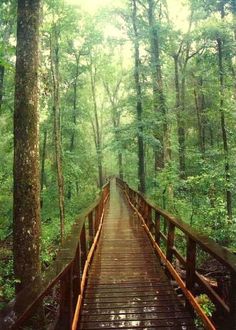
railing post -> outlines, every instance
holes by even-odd
[[[143,200],[143,217],[147,226],[148,226],[148,221],[149,223],[148,218],[148,205],[144,199]]]
[[[175,225],[170,222],[169,221],[168,229],[167,244],[166,257],[168,261],[172,262],[173,258],[173,251],[175,235]]]
[[[160,245],[160,218],[161,216],[159,215],[161,214],[156,211],[155,212],[155,240],[158,245]]]
[[[96,235],[99,225],[99,221],[100,215],[99,206],[98,204],[95,210],[95,233],[94,234]]]
[[[187,239],[187,247],[186,266],[186,287],[191,293],[194,288],[195,281],[196,261],[196,242],[192,239],[189,236]],[[190,312],[193,313],[194,313],[193,307],[190,305],[189,304],[187,299],[186,302],[186,303]]]
[[[73,295],[72,290],[73,282],[72,275],[73,271],[72,267],[70,267],[65,274],[61,280],[60,285],[60,314],[58,322],[59,326],[65,329],[69,329],[71,327],[73,315]]]
[[[77,302],[78,297],[80,293],[81,280],[80,271],[81,254],[80,251],[80,244],[78,244],[74,261],[73,266],[73,298],[72,303],[73,311],[74,313]]]
[[[94,233],[93,218],[93,211],[91,211],[88,216],[89,230],[89,247],[91,247],[93,243],[94,237]]]
[[[147,216],[146,214],[147,221],[147,225],[150,231],[152,228],[152,210],[149,204],[146,203],[146,210],[147,210],[146,212]]]
[[[87,257],[87,253],[86,238],[85,224],[84,223],[81,233],[80,241],[81,243],[81,265],[82,271],[83,271],[86,261]]]
[[[189,237],[188,236],[187,243],[187,249],[186,268],[186,286],[188,290],[192,290],[194,286],[195,281],[195,277],[196,259],[196,242],[192,239]]]
[[[136,209],[137,205],[137,200],[135,191],[133,191],[132,198],[132,202]]]
[[[143,197],[141,197],[140,200],[139,204],[140,202],[140,212],[143,217],[144,217],[145,212],[144,203]]]
[[[232,271],[231,272],[231,280],[230,297],[230,320],[229,329],[236,330],[236,273]]]

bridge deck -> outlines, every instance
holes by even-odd
[[[141,225],[138,219],[133,213],[113,181],[111,184],[111,194],[99,243],[90,269],[82,307],[79,329],[184,329],[195,329],[193,320],[182,304],[162,269],[144,230]]]

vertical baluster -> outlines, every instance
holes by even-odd
[[[143,217],[145,216],[145,207],[143,197],[141,197],[140,202],[140,212]]]
[[[143,197],[143,217],[145,221],[145,222],[148,226],[148,205],[144,199]]]
[[[135,207],[137,206],[136,198],[136,194],[133,190],[132,202]]]
[[[187,247],[186,266],[186,286],[189,291],[193,291],[195,282],[196,261],[196,242],[192,239],[189,236],[187,239]],[[194,310],[192,306],[190,305],[189,304],[187,300],[186,299],[186,304],[193,315],[194,311]]]
[[[103,203],[102,198],[99,203],[99,214],[98,227],[99,227],[102,214],[103,210]]]
[[[160,218],[161,220],[160,212],[159,214],[156,210],[155,213],[155,240],[158,245],[160,245]]]
[[[59,318],[58,323],[62,328],[69,329],[72,323],[73,313],[73,305],[72,280],[73,282],[72,275],[72,265],[67,271],[63,277],[60,282],[60,297],[61,295],[60,302],[60,314]]]
[[[80,243],[79,243],[77,248],[73,265],[73,302],[72,300],[73,308],[73,313],[75,310],[76,306],[78,297],[80,293],[81,281],[80,267],[81,259],[80,247]]]
[[[84,266],[87,258],[87,254],[86,237],[85,224],[84,224],[82,229],[81,232],[80,240],[81,244],[81,269],[83,273]]]
[[[88,216],[89,228],[89,247],[91,247],[93,243],[94,237],[94,233],[93,218],[93,212],[94,211],[90,212]]]
[[[152,228],[152,223],[153,225],[152,220],[152,210],[150,205],[149,204],[145,204],[147,205],[147,224],[149,228],[150,231]]]
[[[98,229],[99,223],[99,205],[97,205],[95,211],[95,233],[94,234],[96,235]]]
[[[187,243],[187,257],[186,259],[187,263],[186,268],[186,287],[190,290],[192,290],[194,286],[195,281],[195,277],[196,259],[196,242],[192,239],[189,237],[188,236]]]
[[[172,264],[173,258],[173,251],[175,236],[175,225],[170,222],[169,223],[168,228],[167,245],[166,254],[167,260],[171,262]]]
[[[230,297],[230,323],[228,329],[236,330],[236,272],[231,271],[231,280]]]

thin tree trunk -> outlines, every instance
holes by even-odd
[[[136,92],[137,101],[136,108],[137,115],[138,133],[138,169],[139,187],[139,191],[144,194],[146,189],[145,184],[145,169],[144,150],[143,133],[142,114],[143,110],[142,105],[142,97],[140,77],[140,62],[139,45],[137,23],[137,11],[136,0],[132,0],[132,19],[134,34],[134,41],[135,63],[135,71],[134,76],[135,80]]]
[[[40,186],[39,163],[38,100],[38,55],[39,33],[40,0],[34,0],[29,1],[23,0],[18,0],[17,25],[17,41],[16,64],[15,89],[14,135],[14,165],[13,228],[13,243],[14,271],[16,280],[16,293],[27,286],[39,276],[41,267],[39,255],[40,249]]]
[[[3,99],[4,83],[4,79],[5,67],[2,65],[0,65],[0,111],[1,111]]]
[[[104,86],[106,91],[109,98],[110,103],[112,108],[112,116],[113,127],[115,131],[115,138],[118,144],[120,144],[119,143],[121,139],[119,130],[120,128],[120,114],[117,110],[117,96],[122,79],[120,79],[117,83],[114,91],[113,94],[111,92],[109,86],[106,82],[104,82]],[[121,151],[119,150],[117,154],[118,163],[119,175],[120,179],[123,180],[123,157]]]
[[[43,206],[43,198],[42,194],[43,190],[43,187],[45,183],[45,167],[46,153],[47,137],[47,129],[44,130],[43,139],[42,154],[41,159],[42,157],[41,164],[41,201],[40,199],[41,209]]]
[[[71,154],[74,150],[75,148],[75,139],[76,133],[75,135],[76,130],[77,120],[77,93],[78,85],[79,67],[79,57],[76,53],[75,55],[76,65],[76,73],[74,78],[73,91],[73,105],[72,122],[74,126],[72,130],[72,132],[70,142],[70,150]],[[68,193],[67,194],[68,199],[71,199],[72,195],[72,183],[73,182],[69,181]]]
[[[171,157],[171,151],[167,120],[167,111],[165,97],[163,87],[162,70],[160,58],[160,50],[158,32],[156,26],[156,22],[154,13],[155,11],[155,0],[148,0],[148,16],[150,35],[151,61],[152,76],[153,94],[153,101],[154,111],[156,115],[159,120],[161,119],[162,127],[156,127],[154,135],[161,143],[162,147],[162,150],[154,150],[155,158],[155,168],[156,172],[159,168],[164,168],[165,165],[170,161]]]
[[[233,17],[233,26],[234,38],[236,41],[236,0],[231,0],[232,11]]]
[[[13,2],[9,2],[8,4],[11,8],[11,9],[8,13],[8,18],[0,23],[1,27],[2,37],[2,59],[6,58],[5,57],[6,50],[5,49],[9,43],[9,40],[11,35],[13,31],[13,27],[15,19],[14,14],[13,16],[14,10],[13,12],[13,7],[15,7],[15,3]],[[5,69],[4,65],[0,64],[0,112],[1,110],[3,101],[4,89],[4,85]]]
[[[223,44],[221,38],[217,38],[218,54],[218,62],[219,72],[220,94],[220,115],[221,125],[222,135],[224,154],[224,159],[226,186],[226,204],[227,214],[229,219],[232,219],[232,193],[230,189],[231,180],[230,171],[229,156],[228,141],[226,125],[225,119],[224,108],[224,78],[223,57]]]
[[[174,55],[175,75],[175,85],[176,99],[175,106],[176,110],[177,126],[178,135],[179,149],[179,174],[180,178],[185,179],[186,177],[185,153],[185,131],[183,123],[183,118],[182,118],[184,110],[184,106],[182,105],[183,101],[183,97],[184,95],[183,90],[184,86],[182,86],[182,94],[180,90],[179,79],[179,72],[178,55]],[[182,83],[183,85],[183,80]]]
[[[96,96],[96,69],[95,67],[95,71],[93,76],[92,67],[92,63],[90,63],[91,65],[90,73],[91,85],[92,95],[93,101],[94,117],[95,121],[94,132],[95,143],[97,155],[98,169],[98,171],[99,187],[102,188],[103,184],[103,175],[102,156],[102,144],[100,127],[98,117],[97,101]]]
[[[200,89],[200,94],[199,96],[195,87],[194,89],[194,96],[196,112],[197,117],[198,129],[198,141],[199,149],[201,153],[203,160],[205,157],[205,153],[206,149],[205,142],[205,121],[204,114],[205,104],[204,95],[202,91]],[[198,88],[202,88],[202,79],[200,79],[200,86],[197,85]]]
[[[54,129],[54,140],[56,163],[57,175],[58,195],[60,218],[60,234],[61,242],[63,242],[64,236],[64,223],[65,219],[64,200],[64,180],[62,166],[62,156],[61,133],[61,125],[60,121],[61,121],[60,105],[59,84],[60,84],[59,79],[59,47],[58,42],[59,34],[58,27],[54,24],[52,29],[51,42],[51,67],[53,82],[53,107]]]

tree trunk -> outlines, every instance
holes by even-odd
[[[59,31],[58,26],[54,23],[52,28],[51,41],[51,67],[53,82],[53,107],[54,129],[54,141],[56,162],[57,176],[58,193],[58,197],[60,217],[60,232],[61,242],[63,242],[64,236],[64,223],[65,219],[64,200],[64,180],[62,166],[62,156],[61,133],[61,123],[60,102],[59,87],[60,89],[59,72],[59,44],[58,46]]]
[[[233,24],[234,38],[236,41],[236,0],[231,0],[232,11],[233,17]]]
[[[75,135],[76,130],[77,118],[77,92],[78,86],[79,68],[79,57],[75,52],[76,68],[76,73],[74,78],[73,89],[73,105],[72,122],[74,126],[72,130],[72,132],[70,142],[70,153],[74,153],[73,152],[75,148],[75,141],[76,133]],[[70,179],[69,184],[67,196],[68,199],[71,199],[72,195],[72,183]]]
[[[111,91],[109,87],[108,83],[104,82],[104,86],[108,96],[112,109],[112,118],[113,126],[115,133],[114,133],[117,144],[121,143],[120,128],[120,113],[117,109],[117,101],[118,101],[117,97],[119,89],[122,79],[118,79],[117,83],[113,92],[113,94]],[[118,162],[119,176],[122,181],[123,179],[123,158],[122,154],[120,150],[118,150],[117,157]]]
[[[179,147],[179,174],[180,178],[185,179],[186,177],[185,153],[185,131],[183,121],[183,116],[184,108],[183,104],[184,100],[183,101],[184,91],[183,93],[184,86],[182,86],[182,94],[180,90],[179,79],[179,72],[178,55],[174,55],[175,75],[175,85],[176,99],[175,106],[176,110],[177,126],[178,137]],[[183,80],[182,83],[183,85]]]
[[[197,117],[198,135],[198,141],[199,149],[201,153],[203,159],[205,158],[206,144],[205,130],[205,126],[206,120],[204,115],[205,107],[205,99],[204,95],[202,91],[203,85],[203,81],[201,77],[200,80],[198,84],[197,83],[197,88],[200,89],[198,93],[196,88],[194,88],[194,94],[196,113]]]
[[[165,97],[163,88],[162,67],[161,68],[160,53],[159,39],[158,32],[156,27],[155,10],[155,0],[148,0],[148,10],[149,34],[151,54],[152,83],[153,87],[153,101],[154,111],[156,115],[157,120],[161,121],[162,125],[155,128],[154,136],[161,142],[162,150],[155,150],[155,170],[158,170],[158,168],[163,168],[170,161],[171,157],[171,153],[169,136],[167,120],[167,111]]]
[[[5,67],[2,65],[0,65],[0,111],[1,111],[3,99],[3,93],[4,83],[4,79]]]
[[[38,102],[38,54],[39,32],[40,0],[18,0],[17,23],[16,73],[15,80],[15,101],[14,124],[14,166],[13,227],[13,245],[14,267],[15,278],[20,281],[16,283],[16,293],[31,283],[34,279],[40,275],[40,260],[39,256],[40,246],[40,186],[39,163]]]
[[[227,215],[229,219],[232,219],[232,193],[230,189],[231,180],[230,171],[229,157],[228,142],[227,132],[225,119],[224,108],[224,78],[223,57],[223,43],[220,37],[217,39],[218,53],[218,62],[219,72],[220,94],[220,115],[221,125],[222,135],[224,154],[224,159],[226,186],[226,203]]]
[[[79,68],[79,57],[76,53],[75,55],[76,65],[76,73],[74,78],[73,89],[73,106],[72,123],[74,124],[74,128],[72,131],[71,139],[70,144],[70,152],[73,152],[75,147],[75,127],[77,123],[77,94],[78,86]]]
[[[93,73],[92,59],[90,57],[91,62],[90,63],[90,72],[91,86],[93,102],[94,117],[95,121],[94,120],[95,126],[93,123],[94,131],[94,137],[96,149],[98,166],[98,171],[99,187],[102,188],[103,184],[103,175],[102,156],[102,143],[100,127],[98,116],[97,102],[96,95],[96,69],[95,67],[95,72]]]
[[[6,17],[9,17],[0,21],[1,37],[2,44],[1,47],[1,56],[3,60],[4,60],[6,53],[6,48],[9,44],[9,40],[13,31],[13,27],[15,20],[15,9],[14,11],[15,5],[15,1],[11,1],[7,3],[6,2],[7,7],[9,6]],[[0,64],[0,111],[1,111],[3,99],[4,91],[4,86],[5,68],[3,64]]]
[[[140,63],[139,44],[139,40],[137,25],[137,11],[136,0],[132,0],[132,19],[134,34],[134,41],[135,71],[134,76],[135,80],[136,92],[137,101],[136,108],[137,115],[138,133],[138,169],[139,187],[139,191],[144,194],[146,189],[145,184],[145,171],[144,148],[143,135],[142,112],[143,112],[142,105],[142,97],[140,77]]]
[[[42,157],[41,164],[41,201],[40,199],[41,209],[43,206],[43,198],[42,194],[43,190],[43,187],[45,183],[45,167],[46,153],[47,137],[47,129],[45,129],[44,132],[43,139],[42,154],[41,159]]]

